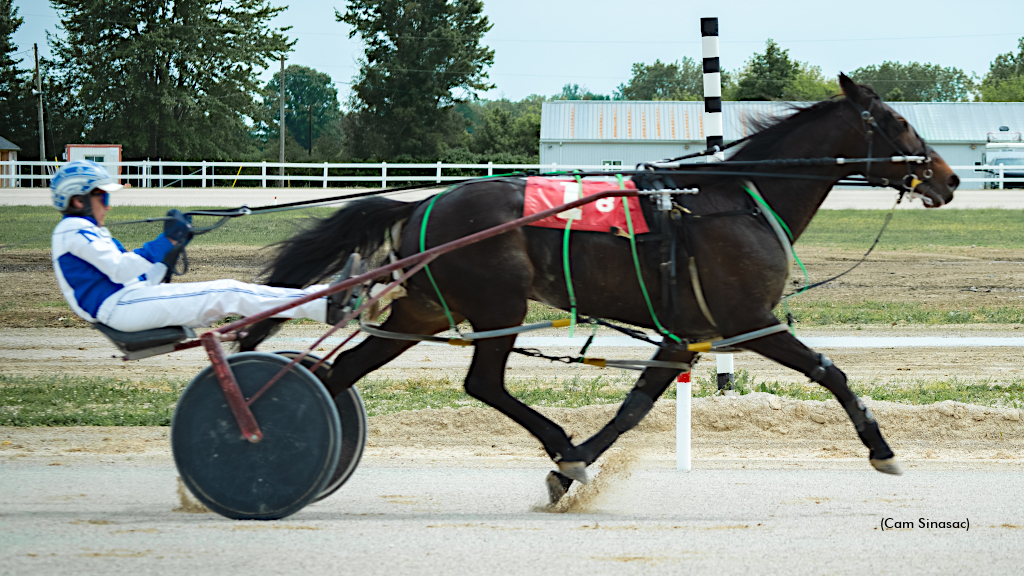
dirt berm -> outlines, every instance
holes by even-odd
[[[835,457],[866,456],[867,451],[859,441],[847,415],[836,401],[805,401],[788,399],[765,393],[754,393],[742,396],[699,398],[692,400],[692,437],[696,454],[751,457],[781,455],[793,451],[819,450]],[[921,406],[866,400],[895,451],[909,457],[979,457],[1003,459],[1024,458],[1024,426],[1021,409],[976,406],[950,401]],[[470,408],[453,409],[447,408],[403,412],[371,418],[369,446],[471,447],[498,448],[507,453],[525,450],[540,451],[540,444],[514,422],[489,410]],[[623,436],[619,444],[648,447],[658,451],[675,449],[676,402],[661,400],[635,430]],[[559,423],[577,442],[590,436],[616,415],[617,404],[576,408],[539,408],[540,412]]]
[[[859,458],[868,456],[848,418],[836,401],[799,401],[761,392],[742,396],[698,398],[692,404],[692,442],[694,458]],[[1024,415],[1020,409],[985,407],[949,401],[919,407],[866,399],[888,441],[902,459],[968,460],[980,459],[1024,462]],[[367,450],[369,457],[399,458],[433,457],[454,458],[480,456],[543,457],[540,443],[512,421],[491,409],[468,408],[408,411],[371,418]],[[9,457],[74,457],[90,455],[142,455],[160,457],[170,456],[167,427],[113,427],[25,428],[1,427],[0,432],[0,454]],[[674,459],[676,409],[674,401],[661,401],[638,427],[621,438],[617,446],[661,459]],[[617,404],[576,408],[539,408],[581,443],[615,415]]]

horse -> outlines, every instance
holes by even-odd
[[[513,335],[475,341],[472,362],[464,382],[465,392],[509,417],[535,435],[557,468],[545,479],[553,503],[576,481],[587,483],[587,469],[623,434],[639,423],[682,370],[678,365],[692,365],[699,355],[681,343],[742,335],[781,324],[772,312],[783,296],[790,270],[788,250],[769,221],[772,210],[798,241],[834,184],[858,173],[874,184],[887,185],[921,198],[928,208],[949,204],[960,181],[945,161],[928,146],[910,124],[870,89],[840,74],[841,96],[799,108],[787,117],[763,120],[727,163],[649,172],[632,176],[638,188],[699,189],[699,194],[673,196],[681,216],[673,249],[688,259],[699,282],[662,282],[663,248],[657,242],[637,243],[639,262],[653,308],[648,307],[635,271],[630,241],[614,234],[573,231],[568,252],[578,313],[649,329],[657,328],[651,309],[674,338],[664,337],[652,359],[667,362],[644,369],[612,420],[590,438],[576,445],[560,426],[510,395],[504,385],[504,366],[517,338]],[[443,255],[430,264],[432,280],[420,272],[405,282],[406,296],[394,300],[381,330],[430,336],[466,319],[477,332],[520,326],[531,299],[567,311],[572,306],[563,269],[563,231],[540,227],[522,227]],[[265,271],[266,283],[279,286],[305,286],[337,274],[352,253],[372,254],[381,249],[399,224],[402,228],[391,248],[401,257],[522,217],[524,208],[524,177],[500,177],[460,183],[436,198],[413,203],[375,197],[352,202],[281,243],[278,252]],[[846,375],[825,356],[807,347],[787,330],[766,330],[772,333],[736,344],[797,371],[829,390],[845,409],[876,471],[898,475],[902,471],[873,414],[848,387]],[[369,336],[360,344],[341,353],[323,382],[335,396],[414,345],[412,341]],[[253,349],[270,332],[275,321],[267,321],[242,342],[243,349]],[[904,155],[928,157],[923,164],[884,162],[876,158]],[[808,159],[873,157],[875,162],[799,162]],[[770,210],[756,210],[746,188],[756,187]],[[652,199],[641,200],[645,216],[654,216]],[[421,246],[420,228],[429,210],[429,225]]]

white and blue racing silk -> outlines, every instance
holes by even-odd
[[[52,238],[52,261],[61,291],[75,313],[88,321],[105,323],[122,292],[138,287],[158,285],[163,280],[167,267],[162,261],[174,245],[163,234],[132,252],[127,251],[120,242],[112,237],[107,228],[98,226],[93,217],[67,216],[55,227]]]

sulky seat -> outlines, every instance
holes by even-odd
[[[179,326],[164,327],[137,332],[124,332],[100,323],[94,323],[93,327],[101,332],[124,354],[126,360],[133,360],[173,351],[175,344],[197,336],[191,328]]]

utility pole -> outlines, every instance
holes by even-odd
[[[36,88],[33,92],[38,98],[39,157],[40,161],[46,161],[46,153],[44,125],[44,115],[43,94],[41,86],[41,76],[39,72],[38,45],[34,43],[35,75]]]
[[[280,102],[280,107],[279,120],[280,124],[279,131],[279,143],[280,141],[279,161],[282,165],[285,161],[285,139],[286,135],[285,118],[285,57],[282,53],[281,59],[279,96]],[[285,187],[284,172],[283,164],[280,168],[280,187]]]
[[[312,152],[312,104],[308,104],[308,117],[309,121],[308,126],[308,145],[309,155],[311,158]]]

